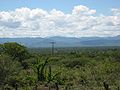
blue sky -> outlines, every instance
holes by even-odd
[[[120,35],[120,0],[0,0],[0,38],[3,37],[30,37],[50,37],[57,36],[76,37],[111,37],[115,36]]]
[[[41,8],[46,10],[50,10],[54,8],[62,11],[67,13],[71,11],[72,10],[74,6],[79,5],[83,5],[97,10],[98,14],[99,13],[109,14],[109,10],[112,8],[120,8],[120,0],[0,0],[0,10],[3,11],[9,10],[13,10],[17,8],[23,7],[34,8]]]

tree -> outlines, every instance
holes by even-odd
[[[7,83],[8,85],[10,80],[8,79],[13,78],[18,75],[21,69],[20,67],[20,63],[17,61],[12,61],[12,58],[10,56],[1,54],[0,57],[0,87],[1,87],[5,88],[4,87]]]
[[[8,42],[10,43],[5,43],[0,45],[0,51],[3,53],[7,54],[11,56],[13,60],[17,60],[21,62],[22,64],[22,61],[28,58],[29,58],[30,54],[28,52],[26,47],[15,42]]]

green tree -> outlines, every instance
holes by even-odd
[[[21,66],[19,62],[17,61],[12,61],[12,58],[10,56],[1,54],[0,57],[0,87],[1,87],[5,88],[3,87],[7,84],[9,84],[10,79],[9,81],[10,78],[14,78],[16,75],[17,77],[21,69],[20,66]]]
[[[5,43],[0,45],[0,51],[3,53],[7,54],[11,56],[13,60],[17,60],[16,59],[22,63],[22,61],[28,58],[29,58],[30,54],[29,55],[28,51],[26,47],[15,42],[8,42],[10,43]]]

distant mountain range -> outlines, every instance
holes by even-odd
[[[11,42],[17,42],[28,47],[51,47],[51,42],[55,42],[55,46],[58,47],[79,47],[83,46],[81,47],[88,46],[120,46],[120,34],[119,36],[113,37],[83,37],[79,38],[71,37],[57,37],[41,38],[0,38],[0,43]]]

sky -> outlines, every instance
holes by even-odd
[[[17,37],[51,37],[55,36],[76,37],[111,37],[115,36],[120,35],[120,0],[0,0],[0,38],[8,37],[12,38]]]

